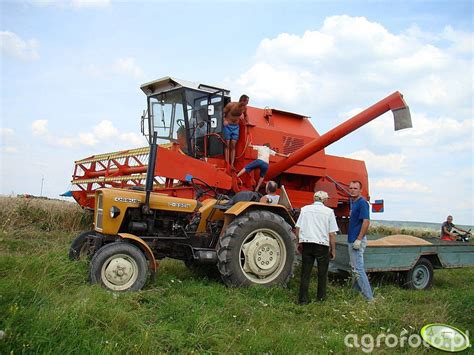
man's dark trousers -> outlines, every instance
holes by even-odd
[[[302,261],[301,278],[299,296],[299,303],[309,303],[308,292],[311,273],[315,260],[317,261],[317,266],[318,270],[317,275],[318,280],[317,289],[317,300],[324,300],[326,296],[327,278],[329,262],[329,246],[322,245],[314,243],[302,243]]]

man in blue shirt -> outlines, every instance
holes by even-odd
[[[349,223],[348,240],[348,248],[353,277],[353,288],[362,293],[363,296],[369,301],[373,301],[373,294],[364,266],[364,252],[367,245],[366,233],[370,224],[369,207],[368,202],[361,196],[362,186],[361,181],[352,181],[349,186],[349,192],[351,196],[351,210]]]

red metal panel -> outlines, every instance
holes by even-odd
[[[183,154],[178,151],[166,149],[167,148],[158,147],[157,158],[157,162],[155,170],[155,176],[161,176],[184,181],[187,174],[189,174],[206,182],[212,186],[227,190],[231,188],[232,183],[232,179],[227,173],[203,160],[196,159]]]

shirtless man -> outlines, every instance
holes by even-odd
[[[235,151],[237,141],[239,137],[239,121],[242,115],[246,123],[248,123],[247,106],[250,98],[246,95],[242,95],[239,100],[239,102],[231,102],[226,105],[224,109],[224,126],[223,130],[225,142],[226,142],[225,157],[226,162],[230,164],[231,168],[234,169]]]

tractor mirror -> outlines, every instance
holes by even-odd
[[[147,120],[146,113],[145,109],[144,111],[143,109],[143,113],[141,117],[141,131],[142,135],[146,135],[145,136],[149,133],[146,132],[146,129],[149,128],[145,126],[145,120]]]
[[[208,115],[211,116],[214,114],[214,105],[208,105]]]
[[[392,110],[394,117],[394,125],[395,131],[396,131],[407,128],[412,128],[412,124],[410,111],[408,107],[408,106],[405,107],[400,109]]]
[[[211,128],[217,128],[217,118],[213,117],[214,118],[211,118],[210,122],[211,124]]]

